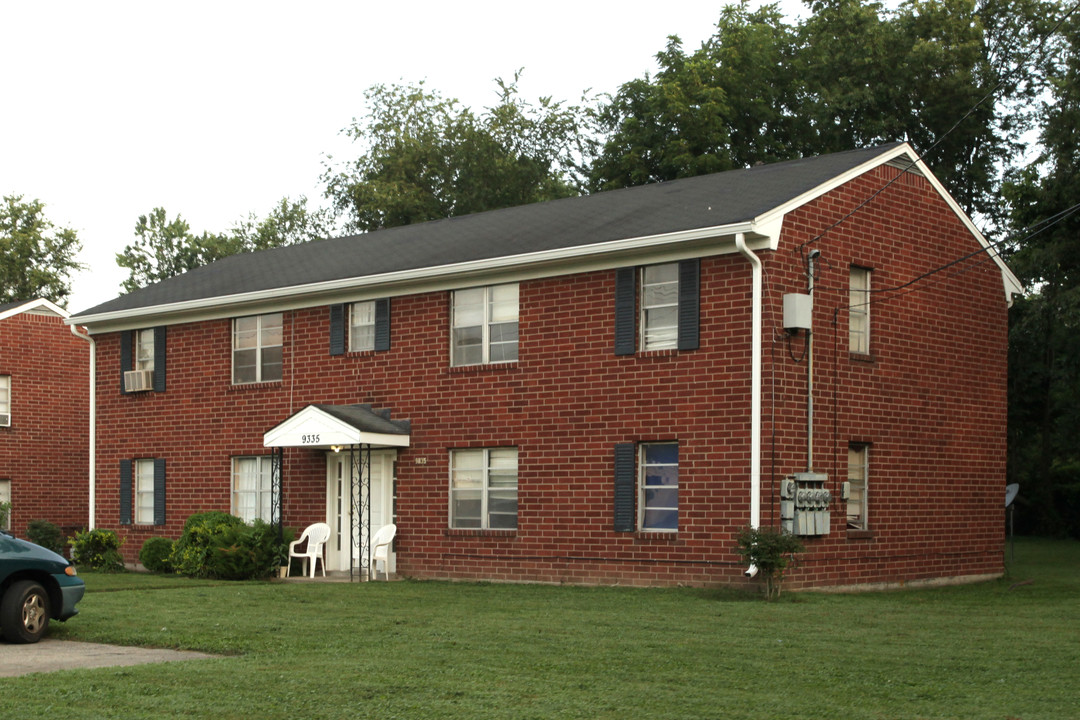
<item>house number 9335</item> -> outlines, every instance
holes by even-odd
[[[302,434],[301,437],[301,444],[318,444],[320,441],[320,434]]]

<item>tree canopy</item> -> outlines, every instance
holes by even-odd
[[[44,298],[63,306],[71,292],[70,274],[84,268],[75,258],[82,247],[74,230],[54,225],[44,214],[45,205],[39,200],[24,201],[21,195],[4,196],[0,205],[0,303]]]

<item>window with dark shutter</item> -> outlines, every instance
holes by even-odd
[[[166,389],[166,326],[154,327],[154,358],[153,381],[153,390],[156,392],[164,392]]]
[[[616,355],[633,355],[636,350],[636,267],[616,269],[615,308],[615,334],[614,351]]]
[[[125,379],[125,372],[133,369],[133,350],[132,333],[129,331],[125,331],[120,334],[121,346],[120,390],[122,394],[127,394]]]
[[[120,518],[119,521],[121,525],[128,525],[132,524],[132,498],[133,490],[132,486],[133,470],[133,465],[131,460],[120,460],[120,486],[119,509]]]
[[[383,298],[375,301],[375,314],[374,351],[386,351],[390,349],[390,298]]]
[[[613,528],[615,532],[634,532],[636,523],[635,512],[636,477],[635,472],[635,461],[636,449],[634,443],[619,443],[615,445],[614,460],[614,523]]]

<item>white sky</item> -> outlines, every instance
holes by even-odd
[[[136,218],[162,205],[171,219],[180,213],[195,233],[224,231],[251,212],[263,217],[281,197],[307,196],[312,206],[324,206],[319,179],[328,153],[338,160],[357,155],[339,132],[365,111],[363,93],[372,84],[426,81],[428,87],[478,110],[495,102],[495,77],[509,78],[522,66],[521,95],[530,102],[543,95],[576,103],[583,91],[612,92],[622,83],[656,70],[655,56],[675,33],[691,51],[711,34],[725,1],[677,0],[670,2],[550,0],[541,4],[483,0],[384,2],[333,0],[298,2],[216,0],[101,2],[0,0],[0,59],[4,80],[0,103],[0,194],[41,200],[52,223],[75,229],[84,247],[81,259],[91,269],[75,276],[68,310],[81,311],[117,296],[126,273],[115,264],[115,255],[133,241]],[[806,14],[797,0],[784,1],[789,14]]]

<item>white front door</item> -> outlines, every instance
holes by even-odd
[[[331,528],[331,534],[326,546],[326,561],[328,570],[348,571],[350,567],[350,548],[354,523],[351,513],[355,503],[350,503],[352,461],[349,452],[327,453],[327,521]],[[396,451],[372,451],[371,456],[371,536],[384,525],[392,522],[393,464],[396,455]],[[352,567],[366,570],[367,558],[367,538],[358,538],[352,549]],[[394,557],[391,551],[388,563],[390,571],[394,571]]]

